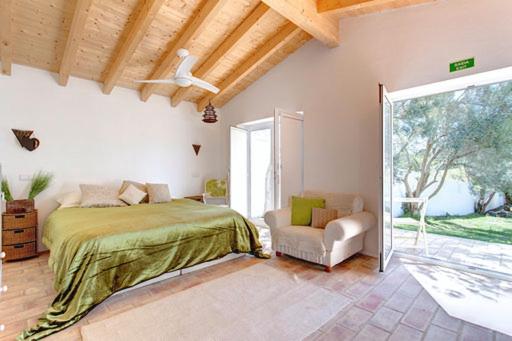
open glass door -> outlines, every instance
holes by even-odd
[[[302,193],[304,188],[303,141],[303,126],[304,116],[299,113],[292,113],[276,108],[274,120],[274,155],[275,159],[274,163],[275,167],[274,183],[275,193],[275,204],[276,208],[287,207],[290,196]]]
[[[393,121],[393,105],[384,86],[380,84],[381,124],[381,148],[381,201],[379,218],[380,250],[380,270],[385,271],[387,265],[393,253],[394,248],[393,239],[392,195],[393,181],[393,155],[392,151]]]
[[[229,177],[230,207],[244,216],[248,216],[249,202],[249,181],[250,177],[249,170],[249,133],[247,130],[236,127],[231,127],[230,134],[230,166]]]

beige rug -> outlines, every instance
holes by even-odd
[[[416,279],[448,314],[454,317],[512,336],[512,282],[492,278],[485,276],[434,265],[429,265],[412,262],[405,266]]]
[[[347,297],[299,279],[287,272],[263,264],[259,264],[214,280],[110,318],[82,327],[82,336],[84,341],[113,340],[235,340],[301,340],[319,328],[347,305],[350,301]]]

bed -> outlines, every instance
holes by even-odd
[[[256,227],[241,215],[228,208],[207,205],[187,199],[178,199],[166,204],[145,204],[126,207],[100,208],[69,208],[56,211],[49,216],[44,226],[43,241],[50,251],[49,265],[54,273],[54,287],[58,293],[51,306],[36,325],[24,331],[18,338],[25,340],[36,340],[68,327],[82,318],[97,305],[116,292],[155,278],[169,272],[192,267],[198,264],[218,259],[232,253],[247,253],[262,258],[269,258],[263,253]]]

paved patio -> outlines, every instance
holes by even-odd
[[[462,238],[441,235],[428,233],[427,236],[429,251],[429,256],[440,260],[453,262],[469,266],[473,266],[489,270],[497,271],[512,275],[512,245],[498,244]],[[424,244],[422,237],[417,245],[415,245],[416,232],[399,229],[395,228],[395,251],[421,256],[425,256]]]

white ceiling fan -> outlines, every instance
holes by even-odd
[[[196,56],[190,55],[189,51],[185,49],[178,49],[177,54],[182,60],[180,64],[177,69],[176,73],[173,77],[169,79],[151,80],[135,80],[135,82],[140,83],[168,84],[175,84],[181,87],[188,87],[193,85],[217,94],[221,90],[209,83],[201,79],[195,77],[191,74],[191,70],[198,60]]]

